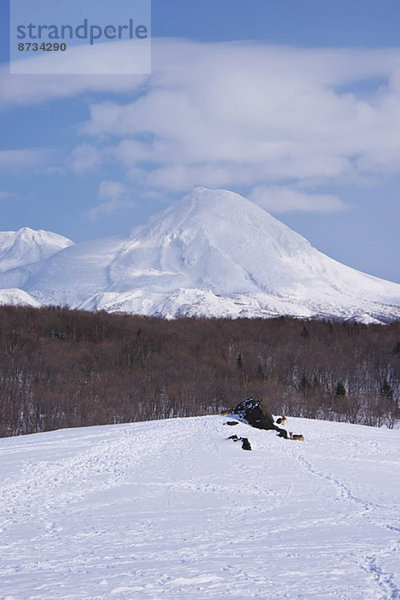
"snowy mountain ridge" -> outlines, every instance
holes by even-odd
[[[33,263],[46,258],[67,247],[73,245],[72,241],[65,237],[48,231],[40,230],[33,230],[27,227],[25,227],[17,231],[6,231],[0,232],[0,272],[2,272],[18,267]]]
[[[27,266],[16,267],[0,273],[0,286],[4,288],[21,288],[37,301],[46,304],[62,304],[91,310],[102,309],[112,312],[120,311],[171,318],[179,316],[239,317],[270,317],[284,315],[303,317],[350,319],[366,322],[386,322],[400,317],[400,285],[367,275],[337,262],[312,247],[309,242],[254,203],[233,192],[196,187],[192,193],[124,236],[116,236],[69,246],[47,258]]]

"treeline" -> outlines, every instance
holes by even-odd
[[[383,326],[343,322],[303,321],[291,318],[264,319],[196,319],[184,318],[171,321],[148,317],[85,312],[58,307],[36,308],[1,306],[0,311],[0,436],[9,436],[61,428],[218,413],[252,395],[263,398],[271,413],[393,427],[399,416],[400,374],[400,321]]]

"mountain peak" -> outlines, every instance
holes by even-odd
[[[229,218],[231,210],[233,212],[233,218],[237,218],[238,213],[265,213],[272,220],[277,221],[269,213],[253,202],[238,193],[222,189],[212,189],[204,187],[196,187],[179,202],[172,206],[177,208],[186,205],[190,205],[192,209],[198,212],[207,212],[211,211],[215,214],[222,214],[225,218]]]
[[[73,244],[71,240],[58,234],[43,230],[35,230],[28,227],[24,227],[16,231],[10,231],[0,232],[0,272],[5,271],[30,264],[49,257],[55,253]]]
[[[283,250],[291,251],[301,246],[311,246],[307,240],[286,226],[257,204],[237,193],[222,189],[211,189],[204,187],[196,187],[181,200],[168,207],[165,211],[152,217],[147,224],[132,230],[132,237],[155,234],[159,235],[182,232],[186,229],[200,231],[210,240],[218,238],[220,243],[225,244],[225,249],[232,248],[232,237],[237,240],[244,239],[263,238],[258,240],[263,247],[268,240],[273,240],[275,246],[280,244]],[[226,239],[219,239],[222,235]]]
[[[16,234],[20,236],[23,235],[29,234],[30,235],[34,235],[35,233],[36,232],[32,229],[28,227],[23,227],[16,231]],[[42,231],[41,229],[40,231]]]
[[[367,322],[385,322],[400,317],[400,285],[369,276],[339,263],[313,248],[307,240],[289,228],[253,202],[234,192],[197,187],[185,197],[125,236],[102,239],[66,247],[73,243],[63,238],[61,245],[64,249],[45,260],[44,246],[35,247],[40,232],[34,232],[30,243],[17,243],[15,232],[0,233],[0,268],[10,256],[21,265],[37,260],[33,267],[5,271],[0,280],[2,287],[23,289],[45,304],[65,304],[76,308],[99,309],[171,317],[186,315],[221,317],[269,317],[283,315],[357,320]]]
[[[252,202],[238,193],[223,189],[213,189],[202,186],[200,186],[193,189],[188,195],[183,198],[184,201],[189,198],[194,202],[210,203],[215,205],[218,201],[222,203],[226,202],[234,204],[246,205]]]

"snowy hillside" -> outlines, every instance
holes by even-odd
[[[18,231],[10,231],[0,232],[0,271],[2,272],[19,267],[27,265],[46,258],[63,249],[73,244],[71,240],[62,236],[48,231],[40,230],[35,231],[26,226]]]
[[[0,289],[0,305],[27,306],[31,306],[37,308],[41,306],[41,303],[24,291],[20,289],[14,288],[8,289]]]
[[[400,431],[289,418],[286,427],[305,436],[304,443],[278,439],[273,431],[256,430],[242,423],[235,427],[226,426],[227,417],[215,416],[68,430],[0,440],[0,547],[0,599],[5,600],[68,600],[179,600],[231,599],[384,600],[400,598],[400,542],[399,503]],[[226,438],[233,433],[250,438],[251,453]]]
[[[269,317],[283,315],[353,319],[365,322],[383,322],[400,317],[400,286],[362,273],[339,263],[316,250],[306,240],[252,202],[233,192],[197,188],[188,196],[128,235],[91,241],[66,248],[47,259],[25,268],[10,269],[0,277],[0,287],[20,287],[44,304],[65,304],[76,308],[99,309],[168,317],[187,315],[222,317]]]

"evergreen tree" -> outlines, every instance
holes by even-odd
[[[338,397],[343,397],[346,395],[346,391],[344,386],[342,382],[340,380],[337,384],[335,394]]]
[[[300,381],[300,387],[303,391],[306,390],[307,387],[309,387],[309,383],[305,374],[303,372],[303,374]]]
[[[261,364],[258,365],[257,374],[257,378],[261,380],[263,380],[265,377]]]
[[[398,343],[394,346],[393,350],[393,354],[398,355],[400,356],[400,342],[396,342]]]
[[[387,380],[385,380],[381,386],[381,391],[380,389],[381,396],[387,399],[392,400],[393,398],[394,391],[393,389]]]

